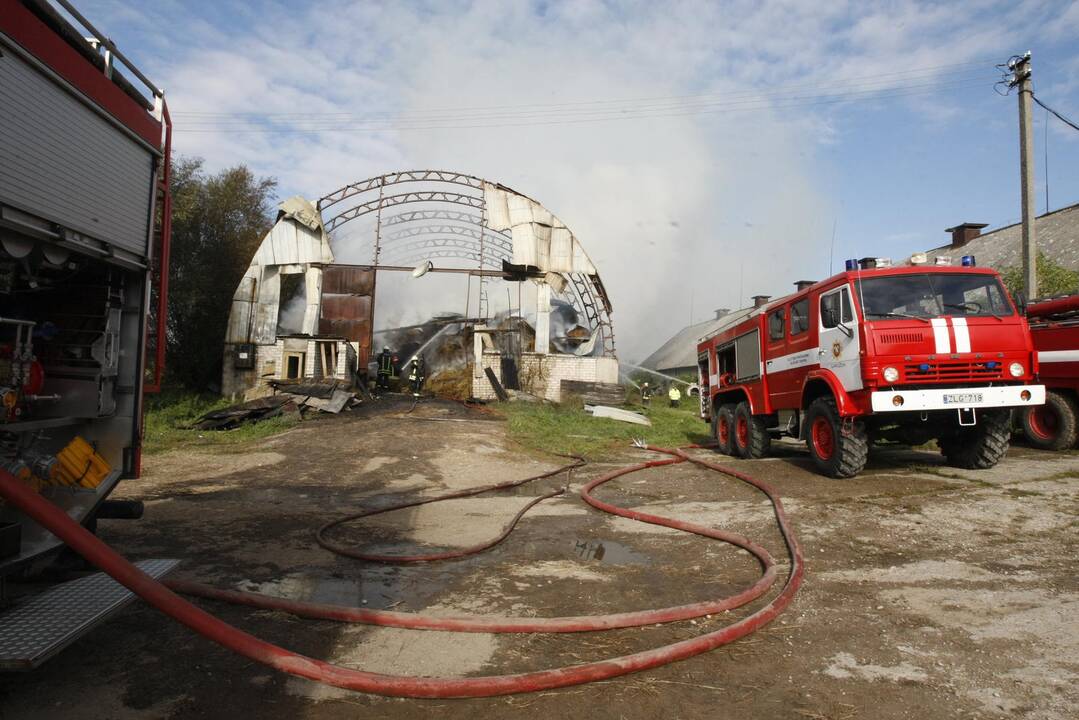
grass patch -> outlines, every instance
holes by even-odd
[[[659,405],[658,398],[651,407],[643,411],[653,423],[651,427],[622,422],[604,418],[595,418],[579,407],[517,401],[496,406],[497,411],[505,417],[510,437],[527,446],[555,453],[574,454],[597,458],[630,445],[634,439],[641,438],[652,444],[667,447],[675,447],[709,440],[709,428],[699,417],[695,399],[676,408]],[[641,407],[626,407],[631,410],[642,412]]]
[[[246,424],[231,430],[206,430],[186,429],[190,424],[209,411],[225,408],[234,403],[220,397],[173,391],[165,391],[157,395],[147,395],[145,405],[145,429],[143,443],[143,452],[148,455],[187,447],[215,447],[230,446],[271,436],[294,426],[298,421],[293,417],[280,416],[254,423]]]

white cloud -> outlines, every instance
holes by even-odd
[[[250,13],[249,24],[224,30],[176,4],[163,5],[175,34],[161,41],[171,56],[159,65],[178,124],[178,151],[204,156],[212,169],[247,162],[257,173],[278,176],[283,192],[317,197],[347,182],[398,169],[432,167],[458,170],[494,179],[540,200],[574,230],[594,258],[611,294],[618,345],[628,359],[641,358],[686,321],[691,286],[698,320],[712,306],[731,306],[757,292],[783,294],[795,279],[819,278],[826,273],[834,209],[816,153],[822,145],[840,141],[846,105],[790,105],[792,97],[812,97],[850,87],[879,90],[911,83],[900,71],[959,63],[996,55],[1005,37],[1002,3],[928,5],[907,0],[887,3],[750,2],[610,3],[587,0],[537,5],[481,0],[431,4],[325,2],[303,10],[270,5]],[[591,101],[706,95],[685,102],[754,102],[755,112],[714,105],[695,113],[657,118],[566,124],[556,112],[543,124],[522,124],[528,106],[575,103],[574,112],[600,107]],[[464,108],[506,109],[500,127],[267,134],[267,113],[279,113],[268,122],[283,129],[334,113],[441,118],[439,126],[492,124],[466,120]],[[939,124],[954,118],[954,108],[913,97],[906,107]],[[747,92],[794,87],[773,99],[773,108]],[[230,132],[222,132],[221,116],[188,113],[253,113],[230,117]],[[431,303],[439,310],[464,304],[461,295]],[[918,79],[929,83],[955,67],[923,72]],[[1058,27],[1074,23],[1074,6],[1061,14]],[[407,303],[404,287],[392,301]]]

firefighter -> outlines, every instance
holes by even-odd
[[[425,381],[425,370],[423,358],[418,355],[410,362],[408,380],[411,387],[413,396],[419,398]]]
[[[681,398],[681,391],[673,384],[671,384],[668,393],[670,407],[674,408],[679,406]]]
[[[389,390],[389,380],[393,372],[397,359],[392,353],[388,346],[384,346],[382,351],[377,358],[377,388],[381,390]]]
[[[653,394],[653,390],[647,381],[644,381],[640,387],[641,403],[644,406],[649,406]]]

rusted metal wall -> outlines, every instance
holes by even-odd
[[[370,356],[372,339],[375,272],[368,269],[328,265],[324,268],[322,282],[322,300],[318,331],[320,335],[343,337],[358,344],[358,367],[362,370],[366,369]]]

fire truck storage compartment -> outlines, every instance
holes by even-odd
[[[22,212],[62,227],[61,234],[68,243],[83,243],[99,252],[121,254],[137,261],[147,256],[154,157],[158,152],[121,126],[0,32],[0,211],[4,220],[17,223]]]
[[[138,439],[142,365],[140,340],[144,322],[146,273],[73,252],[50,241],[32,238],[0,224],[0,398],[0,465],[31,483],[41,482],[39,491],[79,521],[90,514],[124,474],[132,472]],[[0,505],[0,521],[21,524],[20,553],[0,560],[0,576],[41,553],[61,546],[55,537],[9,507]],[[74,485],[58,483],[53,472],[71,456],[86,467]]]
[[[735,378],[738,383],[759,378],[761,369],[759,331],[755,329],[734,339],[735,359]]]

